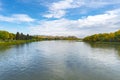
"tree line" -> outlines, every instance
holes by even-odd
[[[30,40],[34,37],[32,36],[31,36],[28,34],[26,35],[22,33],[17,32],[15,38],[17,40]]]
[[[5,40],[3,41],[12,40],[28,40],[33,39],[31,38],[33,37],[28,34],[26,35],[22,33],[17,32],[16,34],[12,33],[10,33],[7,31],[1,31],[0,29],[0,40]]]
[[[104,33],[96,34],[89,36],[85,37],[83,40],[83,41],[94,42],[120,42],[120,30],[117,30],[119,31],[108,33]]]
[[[80,39],[75,36],[44,36],[38,35],[33,37],[37,40],[77,40]]]
[[[76,40],[80,39],[74,36],[46,36],[36,35],[32,35],[32,36],[28,34],[26,35],[22,33],[18,32],[16,34],[8,32],[9,31],[4,31],[0,30],[0,40],[4,41],[15,40]]]

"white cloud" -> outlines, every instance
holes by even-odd
[[[92,16],[88,16],[88,17],[76,20],[70,20],[62,18],[63,19],[48,21],[41,21],[39,25],[33,26],[30,27],[30,29],[31,33],[43,35],[73,35],[83,37],[87,35],[90,35],[96,33],[103,32],[107,32],[114,31],[120,28],[120,9],[116,9],[118,10],[108,11],[103,14]]]
[[[103,7],[109,5],[114,5],[119,4],[120,6],[120,1],[118,0],[59,0],[61,1],[51,3],[48,7],[49,9],[48,13],[44,15],[43,16],[47,18],[61,18],[65,16],[67,12],[68,9],[77,8],[85,7],[92,8],[98,8]]]
[[[16,22],[14,23],[19,22],[32,22],[36,20],[32,18],[25,14],[15,14],[11,16],[6,16],[0,15],[0,21],[11,22]]]
[[[57,11],[51,11],[50,10],[51,14],[47,14],[43,16],[45,17],[50,18],[60,18],[66,14],[67,13],[63,10],[57,10],[59,11],[55,10]]]
[[[51,18],[59,18],[63,17],[66,13],[66,9],[72,8],[76,8],[83,4],[84,3],[80,3],[80,2],[76,0],[77,1],[71,0],[64,0],[56,2],[52,3],[49,7],[49,11],[48,14],[45,14],[44,17]]]

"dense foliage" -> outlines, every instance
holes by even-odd
[[[3,41],[17,40],[76,40],[80,39],[74,36],[65,36],[67,37],[63,36],[39,36],[41,35],[34,36],[36,35],[32,36],[28,34],[26,35],[22,33],[17,32],[16,34],[10,33],[7,31],[0,31],[0,40]]]
[[[25,34],[17,32],[16,34],[10,33],[7,31],[0,31],[0,40],[5,40],[3,41],[12,40],[28,40],[32,39],[32,36],[29,36],[29,34],[25,35]]]
[[[22,33],[17,32],[15,38],[17,40],[30,40],[34,37],[32,36],[31,36],[28,34],[26,35]]]
[[[15,34],[7,32],[8,31],[0,31],[0,40],[11,40],[15,39]]]
[[[37,39],[35,40],[77,40],[80,39],[74,36],[33,36]]]
[[[83,39],[84,41],[95,42],[120,42],[120,30],[117,31],[112,33],[108,33],[96,34],[89,36],[88,36]]]

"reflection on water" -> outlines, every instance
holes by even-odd
[[[108,45],[100,44],[102,45],[94,44],[90,44],[82,42],[78,42],[60,41],[43,41],[41,42],[37,42],[21,45],[19,45],[13,46],[5,50],[0,50],[0,54],[1,53],[5,55],[0,55],[0,80],[120,80],[120,62],[118,52],[119,54],[119,45]]]
[[[6,50],[10,49],[12,47],[10,46],[6,45],[8,46],[4,45],[0,45],[0,52],[4,51],[3,52]]]
[[[105,49],[103,50],[107,49],[111,50],[109,49],[113,49],[118,52],[116,52],[120,57],[120,44],[118,43],[85,43],[91,46],[92,48]]]

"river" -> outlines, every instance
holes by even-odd
[[[0,46],[0,80],[120,80],[120,45],[106,44],[89,44],[84,42],[68,41],[43,41],[39,42],[34,42],[25,44],[8,46]]]

